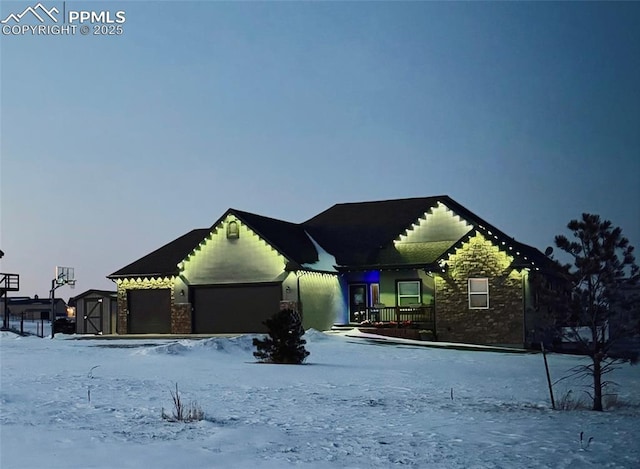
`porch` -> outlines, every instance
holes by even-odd
[[[353,322],[349,325],[364,331],[376,333],[381,335],[424,340],[436,340],[435,307],[431,305],[418,305],[396,306],[376,305],[369,307],[361,307],[352,313]]]

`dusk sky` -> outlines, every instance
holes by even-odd
[[[446,194],[509,235],[544,252],[558,234],[568,234],[566,223],[587,211],[611,220],[640,250],[640,3],[522,2],[471,3],[401,2],[67,2],[64,9],[126,12],[122,36],[0,35],[0,249],[5,252],[0,271],[20,274],[22,295],[47,297],[56,264],[75,267],[77,289],[61,288],[55,294],[66,299],[91,288],[116,290],[106,276],[194,228],[209,227],[230,207],[298,223],[337,203],[428,196]],[[32,2],[1,2],[1,19],[37,4]],[[63,9],[62,2],[42,2],[45,7]]]

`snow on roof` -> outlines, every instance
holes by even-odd
[[[302,264],[303,267],[319,271],[330,272],[335,272],[337,271],[335,267],[337,264],[335,257],[322,248],[317,242],[309,233],[305,231],[305,233],[309,238],[313,244],[318,254],[318,260],[315,262]]]

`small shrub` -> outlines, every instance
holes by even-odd
[[[568,390],[562,395],[557,403],[557,410],[572,410],[587,409],[588,407],[585,401],[581,398],[573,395],[572,390]]]
[[[173,403],[173,411],[172,415],[166,414],[162,408],[162,418],[172,422],[187,422],[200,421],[204,419],[204,413],[199,405],[195,402],[184,403],[180,395],[178,388],[178,384],[176,382],[175,391],[176,392],[170,391]]]
[[[67,318],[59,318],[55,320],[54,325],[53,325],[55,333],[72,334],[76,334],[76,323],[71,321]]]
[[[253,338],[253,345],[258,349],[252,354],[258,359],[263,362],[281,364],[302,364],[309,354],[305,347],[306,341],[302,338],[304,331],[299,314],[291,309],[284,309],[275,314],[264,322],[268,330],[268,337],[263,339]]]

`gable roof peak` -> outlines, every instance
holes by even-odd
[[[284,220],[276,218],[245,211],[233,208],[229,208],[224,214],[212,227],[213,228],[222,220],[228,216],[229,214],[233,214],[239,218],[243,219],[247,218],[260,219],[267,221],[275,222],[280,223],[292,225],[299,225],[294,223]]]
[[[318,254],[313,244],[306,234],[303,225],[232,208],[229,208],[213,225],[210,230],[213,230],[224,220],[230,215],[234,216],[244,223],[248,228],[278,251],[282,255],[290,261],[294,261],[299,264],[312,263],[318,261]]]

